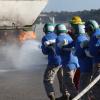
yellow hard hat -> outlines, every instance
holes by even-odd
[[[72,17],[72,21],[71,19],[70,22],[72,24],[85,24],[79,16],[76,16]]]

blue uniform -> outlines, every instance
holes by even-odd
[[[75,53],[78,58],[79,63],[80,67],[80,86],[79,91],[82,91],[90,82],[91,77],[92,73],[92,58],[87,55],[86,50],[88,51],[88,44],[90,39],[88,35],[86,33],[82,33],[80,34],[79,34],[75,42],[75,51],[76,49]],[[84,100],[88,100],[88,94],[85,95],[80,99]]]
[[[58,53],[61,57],[62,61],[62,66],[65,67],[69,67],[70,70],[77,69],[75,68],[79,67],[78,61],[77,57],[73,55],[72,50],[72,49],[74,45],[73,39],[67,34],[66,33],[62,33],[57,37],[57,41],[56,39],[57,44],[63,41],[64,40],[68,41],[68,44],[62,47],[57,46],[57,55]]]
[[[57,38],[56,42],[57,46],[56,51],[57,49],[57,54],[59,54],[61,56],[63,69],[63,94],[66,95],[70,94],[73,98],[74,97],[78,94],[77,93],[76,89],[73,83],[73,79],[75,74],[75,72],[77,68],[78,66],[79,68],[78,61],[78,60],[76,56],[74,56],[72,51],[74,44],[73,40],[70,36],[69,34],[64,33],[60,33],[60,34]],[[61,45],[58,44],[63,43],[63,45],[59,46]],[[67,42],[62,43],[64,42],[62,41],[66,41]]]
[[[93,57],[94,64],[95,63],[100,63],[100,29],[97,29],[93,34],[90,40],[89,49],[90,52]]]
[[[55,50],[55,46],[54,45],[48,46],[47,47],[43,44],[47,41],[50,40],[55,40],[56,42],[57,35],[56,34],[52,32],[53,33],[50,32],[46,34],[42,39],[42,46],[41,46],[43,54],[48,55],[48,65],[50,66],[54,65],[52,66],[57,66],[61,65],[61,60],[60,56],[57,55]]]
[[[93,32],[90,40],[89,49],[90,53],[93,57],[93,66],[94,64],[93,68],[93,72],[94,74],[93,75],[93,79],[97,77],[99,74],[100,76],[100,29],[96,29],[94,33]],[[92,90],[94,97],[95,100],[100,100],[100,81],[98,82],[97,82],[95,86],[94,86]]]
[[[78,58],[80,67],[80,71],[83,72],[92,72],[92,58],[88,57],[85,52],[86,48],[88,51],[88,43],[90,39],[89,38],[87,35],[88,34],[83,33],[85,34],[80,34],[77,38],[75,44],[75,51],[76,49],[75,54]]]
[[[41,46],[43,54],[47,55],[48,57],[48,64],[46,69],[44,73],[44,79],[43,80],[45,89],[48,96],[50,98],[51,95],[54,96],[54,91],[55,93],[53,85],[56,74],[59,81],[60,91],[61,93],[62,91],[62,80],[61,80],[63,75],[62,72],[61,62],[61,58],[58,54],[57,56],[56,49],[56,44],[55,46],[56,42],[57,35],[56,34],[52,32],[48,32],[42,39],[42,46]],[[54,42],[51,42],[52,41]]]

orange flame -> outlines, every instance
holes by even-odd
[[[19,36],[19,40],[22,41],[34,39],[36,39],[36,33],[32,31],[24,31],[22,32],[21,32]]]

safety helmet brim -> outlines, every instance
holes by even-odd
[[[72,24],[77,24],[75,25],[79,24],[84,25],[86,23],[84,22],[73,22],[73,20],[70,20],[71,25]]]

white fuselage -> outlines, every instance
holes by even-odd
[[[14,23],[15,26],[19,26],[32,25],[43,9],[46,5],[48,1],[49,0],[0,0],[0,26],[13,26]]]

